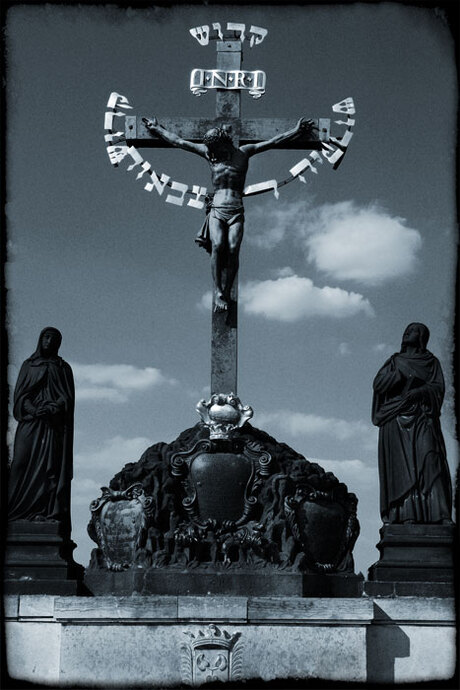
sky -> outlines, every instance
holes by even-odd
[[[126,113],[151,117],[214,117],[214,92],[197,97],[188,89],[191,70],[216,66],[215,42],[202,47],[188,29],[216,22],[237,22],[268,29],[263,42],[250,48],[248,37],[243,44],[244,70],[262,69],[267,75],[266,93],[258,100],[242,92],[242,117],[322,117],[344,120],[331,106],[351,96],[356,104],[354,136],[337,171],[325,160],[318,170],[279,189],[279,199],[271,191],[245,200],[246,220],[240,267],[238,394],[254,411],[253,423],[336,475],[357,495],[361,533],[354,551],[357,572],[367,570],[378,558],[377,544],[381,523],[378,504],[377,429],[370,422],[373,377],[391,353],[398,351],[405,325],[420,320],[431,328],[430,350],[440,359],[447,385],[442,421],[451,472],[457,467],[452,370],[457,229],[455,201],[456,89],[455,44],[441,11],[399,3],[348,3],[341,5],[209,5],[133,8],[110,5],[12,5],[7,14],[7,257],[9,380],[13,387],[21,364],[34,351],[40,329],[51,324],[64,334],[60,354],[74,369],[76,397],[72,518],[76,560],[86,566],[94,545],[86,534],[90,503],[125,463],[138,460],[147,447],[160,441],[170,442],[198,421],[195,404],[210,393],[211,274],[208,255],[193,243],[204,219],[204,211],[164,202],[166,196],[148,192],[124,159],[116,169],[110,164],[104,140],[104,114],[110,93],[124,94],[133,108]],[[203,159],[180,150],[140,149],[155,170],[185,184],[210,187],[209,171]],[[285,179],[305,151],[271,151],[252,158],[246,183]],[[334,132],[341,136],[344,127],[333,124]]]

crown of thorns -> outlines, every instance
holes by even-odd
[[[205,135],[204,134],[203,143],[208,146],[216,144],[222,142],[227,142],[231,140],[228,134],[224,129],[218,127],[210,129]]]

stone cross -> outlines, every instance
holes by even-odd
[[[241,119],[241,92],[237,89],[218,89],[216,91],[216,117],[212,119],[179,117],[173,118],[161,117],[161,124],[184,139],[201,143],[206,132],[213,127],[221,126],[230,135],[235,146],[267,140],[279,133],[287,131],[295,125],[295,120],[276,118]],[[236,277],[233,283],[230,302],[228,311],[216,312],[213,308],[212,315],[211,364],[211,393],[237,393],[237,316],[238,282]],[[141,116],[127,116],[125,136],[128,143],[135,146],[158,148],[169,147],[168,143],[148,130]],[[235,40],[235,32],[229,32],[225,40],[217,40],[217,70],[221,71],[240,70],[242,62],[242,40]],[[301,134],[293,140],[280,144],[277,148],[287,149],[318,150],[329,141],[330,119],[312,119],[318,129],[314,134],[310,133]]]

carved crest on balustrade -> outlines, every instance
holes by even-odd
[[[188,631],[183,632],[189,639],[188,643],[181,644],[181,672],[182,682],[194,686],[198,686],[208,682],[219,681],[237,681],[242,679],[242,656],[243,650],[240,632],[232,633],[219,628],[214,624],[209,624],[206,628],[200,629],[195,633]]]

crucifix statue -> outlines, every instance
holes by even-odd
[[[341,140],[330,136],[330,118],[292,120],[288,118],[241,119],[241,90],[247,90],[255,98],[259,98],[265,91],[265,74],[259,70],[249,72],[241,70],[244,25],[228,23],[225,37],[218,24],[213,24],[219,33],[210,40],[216,40],[217,54],[217,68],[209,70],[197,69],[192,70],[190,89],[198,96],[213,88],[216,92],[216,118],[163,117],[160,125],[156,117],[140,117],[118,112],[114,106],[120,100],[120,108],[131,108],[126,98],[113,92],[108,104],[114,112],[106,112],[106,140],[112,145],[119,135],[125,145],[120,148],[110,146],[109,156],[114,166],[127,154],[135,159],[129,170],[140,164],[142,169],[138,179],[147,171],[153,181],[144,187],[162,194],[166,185],[176,190],[183,189],[181,198],[167,195],[166,202],[182,204],[185,192],[190,193],[187,185],[169,181],[169,176],[158,176],[136,151],[135,146],[150,148],[178,147],[207,159],[211,171],[213,194],[207,196],[207,218],[196,241],[210,252],[214,287],[213,296],[211,357],[211,394],[237,393],[237,319],[239,251],[244,229],[243,198],[274,189],[297,177],[305,182],[300,173],[307,169],[317,172],[312,163],[321,162],[324,156],[336,169],[352,136],[354,106],[351,97],[333,106],[333,112],[347,113],[347,121],[338,121],[349,129]],[[274,180],[245,187],[249,157],[272,148],[283,149],[309,150],[310,154],[291,169],[289,179],[279,183]],[[189,31],[203,46],[209,43],[209,27],[199,27]],[[258,27],[252,27],[251,47],[261,42],[267,31]],[[125,132],[113,132],[113,119],[125,115]],[[194,186],[192,192],[198,196],[187,205],[203,207],[198,195],[207,193],[205,188]]]
[[[228,133],[221,127],[215,127],[207,131],[201,144],[186,140],[162,127],[155,119],[142,118],[148,130],[171,145],[199,155],[207,160],[210,166],[214,193],[208,205],[207,218],[196,241],[211,253],[212,274],[214,285],[214,312],[227,311],[231,296],[231,289],[238,270],[240,245],[243,237],[244,223],[243,192],[250,157],[293,139],[303,131],[310,131],[315,128],[313,120],[300,119],[295,127],[268,140],[236,147]]]

